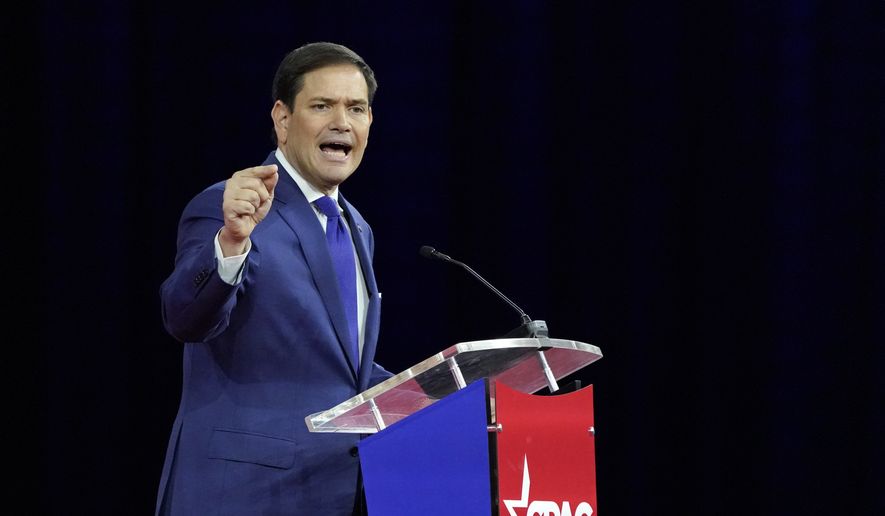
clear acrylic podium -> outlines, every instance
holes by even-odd
[[[514,515],[519,507],[538,514],[556,500],[562,510],[555,514],[592,515],[596,506],[594,429],[591,385],[573,392],[552,396],[532,396],[539,390],[559,391],[558,381],[603,357],[598,347],[576,341],[539,337],[535,338],[511,338],[457,343],[337,406],[304,418],[310,431],[370,434],[359,442],[358,449],[369,515],[398,516],[441,516],[445,515],[474,516]]]
[[[376,433],[478,380],[487,378],[491,382],[501,382],[522,393],[533,394],[546,387],[553,393],[559,389],[557,381],[600,359],[603,355],[598,347],[577,341],[541,337],[535,338],[498,339],[477,341],[456,344],[428,358],[383,382],[327,410],[307,416],[305,422],[311,432]]]

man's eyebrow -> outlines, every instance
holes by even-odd
[[[339,100],[325,97],[314,97],[309,100],[313,102],[317,101],[328,104],[335,104]],[[347,103],[349,105],[368,105],[368,101],[365,99],[354,99],[352,100],[348,100]]]

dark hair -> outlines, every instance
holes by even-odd
[[[366,81],[368,89],[368,101],[371,105],[377,87],[377,83],[372,70],[361,57],[347,47],[338,44],[326,42],[317,42],[304,45],[288,53],[281,62],[275,74],[272,91],[273,101],[279,100],[288,106],[290,110],[294,109],[294,100],[298,92],[304,87],[304,75],[319,68],[343,64],[351,64],[358,68],[362,73]]]

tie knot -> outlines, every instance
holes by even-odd
[[[326,217],[331,218],[339,217],[340,213],[337,204],[335,200],[328,196],[323,196],[316,200],[314,203]]]

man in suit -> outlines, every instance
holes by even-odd
[[[380,323],[380,296],[371,265],[374,247],[372,230],[354,206],[345,200],[338,188],[360,165],[372,120],[371,104],[377,85],[371,68],[349,48],[330,43],[312,43],[291,51],[282,61],[274,79],[272,117],[277,147],[260,166],[245,169],[201,192],[186,206],[180,221],[174,270],[161,287],[163,321],[169,333],[184,343],[182,399],[170,438],[157,501],[157,514],[301,514],[352,515],[360,505],[357,434],[308,433],[304,417],[331,407],[388,378],[391,374],[373,362]],[[342,237],[333,243],[327,229]]]

